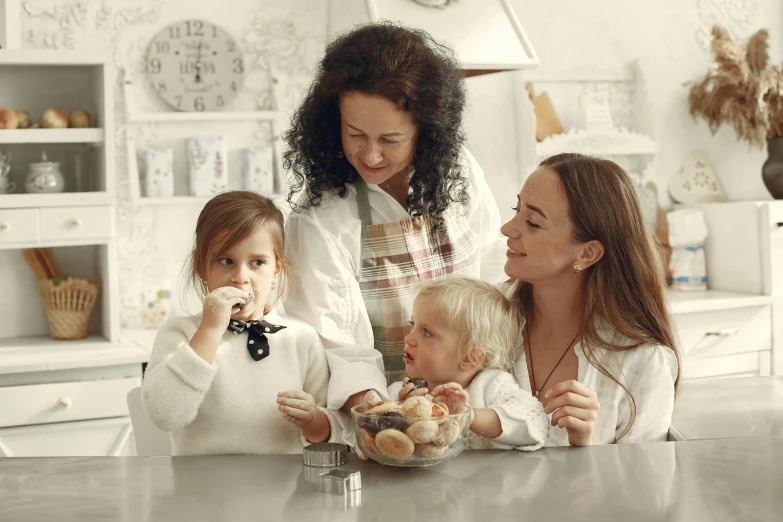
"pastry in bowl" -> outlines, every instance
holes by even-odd
[[[368,392],[368,401],[351,409],[356,438],[359,449],[374,461],[385,465],[413,467],[434,465],[457,455],[466,447],[466,439],[471,411],[469,406],[443,403],[434,403],[424,397],[418,396],[410,397],[404,401],[381,401],[380,398],[370,397]]]

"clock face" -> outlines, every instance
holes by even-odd
[[[147,72],[154,89],[172,108],[183,111],[212,111],[224,109],[242,88],[244,79],[244,63],[241,51],[235,40],[222,28],[204,20],[186,19],[167,26],[152,39],[147,50]]]

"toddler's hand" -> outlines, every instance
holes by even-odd
[[[209,293],[204,300],[203,308],[203,312],[201,324],[209,328],[214,328],[218,330],[223,330],[228,327],[230,319],[235,307],[246,300],[248,293],[235,287],[229,286],[225,286],[216,289]]]
[[[461,385],[455,382],[451,382],[438,386],[432,390],[433,402],[438,403],[453,403],[459,405],[467,405],[469,401],[468,393],[463,389]]]
[[[312,396],[302,391],[286,391],[278,393],[277,403],[279,404],[278,408],[282,413],[284,418],[298,427],[301,428],[309,424],[315,419],[318,409]]]
[[[422,388],[414,388],[414,385],[409,377],[405,377],[403,380],[403,385],[398,394],[398,400],[403,401],[410,397],[419,396],[423,396],[427,394],[428,390],[426,387]]]

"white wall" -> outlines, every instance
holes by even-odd
[[[663,203],[667,202],[664,188],[669,177],[678,171],[687,154],[693,150],[704,150],[712,160],[730,198],[748,200],[772,199],[761,181],[761,166],[766,158],[766,151],[750,150],[747,145],[736,140],[733,130],[724,127],[714,138],[703,122],[694,122],[688,111],[687,99],[688,89],[682,84],[705,75],[711,55],[708,49],[711,26],[715,24],[723,25],[739,38],[746,38],[762,27],[770,30],[770,50],[775,63],[783,61],[783,2],[776,0],[606,0],[595,1],[572,0],[511,0],[541,60],[541,74],[545,76],[550,71],[618,69],[635,60],[639,61],[647,82],[648,97],[652,107],[654,137],[662,144],[658,162],[658,182]]]
[[[713,23],[723,23],[738,35],[745,38],[761,26],[770,28],[772,55],[779,63],[783,46],[783,3],[779,0],[546,0],[511,0],[541,59],[540,75],[571,70],[621,70],[637,59],[648,82],[647,89],[654,116],[652,131],[661,144],[658,177],[662,202],[666,202],[665,181],[678,170],[689,150],[704,149],[712,159],[731,198],[742,199],[770,199],[760,179],[760,168],[766,156],[763,151],[749,151],[746,145],[738,143],[729,128],[712,137],[704,124],[692,122],[687,106],[687,89],[682,84],[705,73],[710,56],[707,50],[709,30]],[[116,66],[142,74],[145,44],[162,25],[183,17],[204,17],[224,26],[241,41],[255,65],[249,84],[255,98],[264,105],[268,100],[266,67],[271,64],[278,69],[284,110],[292,107],[309,80],[309,68],[317,61],[326,37],[326,0],[113,0],[49,0],[24,3],[22,18],[23,46],[30,48],[106,49],[113,53]],[[471,148],[484,168],[504,218],[510,217],[509,193],[517,192],[532,154],[530,108],[518,77],[508,73],[469,79],[470,110],[466,120]],[[127,325],[138,324],[143,286],[165,280],[175,283],[190,242],[198,208],[168,209],[134,209],[127,203],[127,175],[122,145],[116,156],[119,185],[122,322]],[[122,144],[124,115],[118,80],[117,111],[117,144]],[[141,100],[154,106],[156,99]]]

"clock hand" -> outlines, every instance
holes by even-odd
[[[195,64],[196,73],[195,78],[195,82],[200,83],[201,81],[201,71],[202,67],[201,60],[201,56],[202,42],[199,38],[197,49],[197,60]]]

